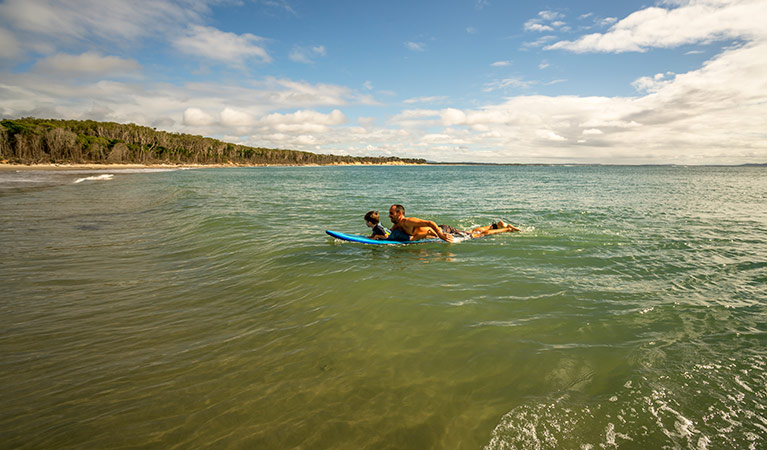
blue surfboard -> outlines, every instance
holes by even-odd
[[[330,230],[326,230],[326,233],[334,238],[346,241],[360,243],[378,245],[402,245],[435,242],[441,242],[441,239],[426,239],[414,241],[401,241],[379,240],[371,239],[365,236],[343,233]]]

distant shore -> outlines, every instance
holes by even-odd
[[[351,163],[313,164],[256,164],[252,165],[242,164],[174,164],[170,163],[150,164],[121,164],[79,163],[23,164],[0,163],[0,171],[35,170],[110,170],[133,169],[190,169],[223,168],[267,167],[294,166],[298,167],[305,166],[315,167],[328,166],[404,166],[427,165],[423,164],[398,162],[378,163],[366,163],[355,162]]]
[[[83,163],[20,164],[0,162],[0,171],[51,170],[55,171],[78,170],[165,169],[190,169],[223,168],[272,167],[312,167],[335,166],[524,166],[560,166],[605,167],[614,166],[610,164],[595,164],[583,163],[579,164],[509,163],[479,163],[457,162],[440,162],[410,163],[394,161],[385,163],[341,162],[326,164],[238,164],[234,163],[222,164],[184,164],[162,163],[145,164]],[[712,165],[706,167],[767,167],[767,163],[748,163],[737,165]],[[633,165],[637,167],[673,167],[678,166],[671,164],[659,164],[655,165]]]

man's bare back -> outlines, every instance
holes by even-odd
[[[453,236],[445,233],[439,228],[435,222],[412,217],[404,217],[404,207],[401,205],[392,205],[389,211],[389,216],[393,224],[392,231],[393,240],[414,240],[422,239],[432,234],[447,242],[453,242]],[[397,231],[404,234],[394,233]],[[410,237],[405,239],[405,235]]]

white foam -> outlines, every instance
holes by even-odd
[[[737,374],[734,378],[734,381],[749,392],[753,393],[754,392],[744,381],[743,382]]]
[[[615,427],[613,423],[608,423],[605,429],[605,444],[617,448],[616,439]]]
[[[84,181],[101,181],[112,180],[114,176],[113,174],[102,174],[102,175],[86,177],[82,178],[78,178],[74,183],[80,183]]]

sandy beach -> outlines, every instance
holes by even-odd
[[[18,164],[0,163],[0,171],[50,170],[107,170],[136,169],[188,169],[211,168],[255,167],[278,166],[300,166],[315,167],[320,165],[314,164],[293,165],[273,164],[256,164],[252,165],[238,164],[230,163],[232,164],[98,164],[94,163],[70,164],[65,163],[59,164]],[[380,164],[353,162],[355,163],[337,163],[329,164],[328,166],[350,165],[354,166],[369,165],[389,165],[393,166],[418,165],[425,165],[400,162],[392,162],[385,164]]]
[[[166,169],[189,168],[220,167],[235,167],[231,165],[187,165],[165,164],[67,164],[0,164],[0,171],[38,170],[109,170],[132,169]]]

